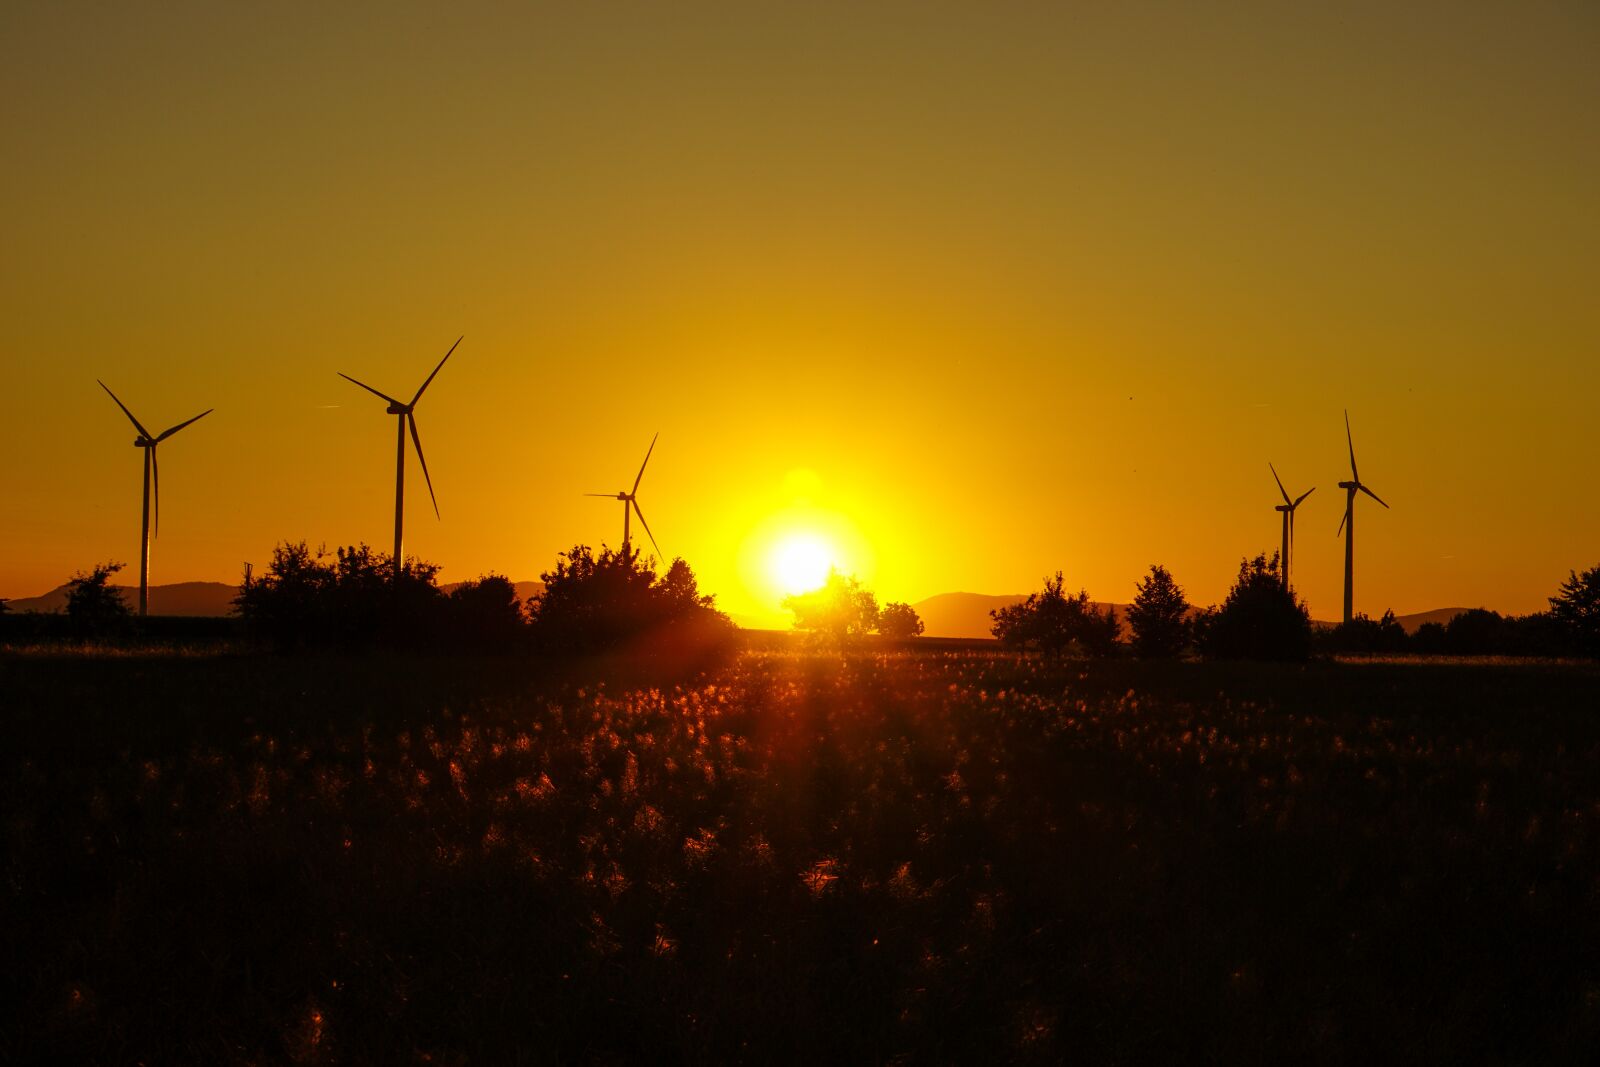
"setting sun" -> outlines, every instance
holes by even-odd
[[[794,534],[778,542],[771,553],[770,570],[773,584],[787,594],[804,592],[821,586],[826,581],[830,568],[835,565],[834,553],[823,539],[813,534]]]

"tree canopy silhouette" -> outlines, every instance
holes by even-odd
[[[361,650],[379,647],[404,650],[507,651],[516,644],[524,625],[511,583],[498,575],[467,583],[449,598],[436,585],[438,565],[413,558],[406,559],[397,578],[391,557],[364,544],[340,548],[331,554],[322,548],[312,551],[304,541],[277,545],[265,573],[259,577],[247,572],[233,603],[252,632],[283,650]]]
[[[861,585],[855,577],[844,575],[832,568],[823,586],[814,590],[785,597],[781,605],[794,614],[794,628],[837,639],[859,636],[872,632],[879,625],[879,611],[875,595]]]
[[[1210,609],[1197,620],[1197,641],[1203,654],[1218,659],[1303,660],[1310,656],[1312,635],[1311,621],[1305,605],[1283,586],[1279,568],[1279,558],[1276,551],[1269,560],[1264,554],[1242,560],[1236,581],[1222,605]]]
[[[653,563],[631,549],[619,552],[603,547],[599,553],[582,544],[559,556],[555,568],[541,575],[546,589],[529,610],[536,644],[540,649],[567,654],[588,654],[616,651],[662,660],[676,660],[686,667],[728,651],[736,629],[726,615],[716,609],[714,596],[700,594],[692,569],[681,559],[675,559],[664,574],[658,576]]]
[[[1379,619],[1374,620],[1365,614],[1357,614],[1348,622],[1341,622],[1319,636],[1318,645],[1325,650],[1331,652],[1365,654],[1394,654],[1411,650],[1412,640],[1397,620],[1392,610],[1386,610]]]
[[[1600,658],[1600,565],[1581,573],[1569,572],[1569,577],[1559,588],[1557,595],[1549,598],[1552,619],[1562,632],[1567,644],[1574,653],[1593,658]]]
[[[1091,657],[1103,657],[1115,653],[1119,630],[1115,609],[1098,612],[1084,589],[1074,596],[1065,595],[1063,573],[1058,571],[1053,578],[1046,578],[1043,591],[1030,594],[1024,602],[991,611],[993,635],[1009,647],[1036,649],[1047,654],[1058,655],[1074,650]]]
[[[1171,658],[1180,655],[1189,642],[1190,628],[1188,620],[1189,605],[1181,588],[1166,569],[1159,565],[1152,565],[1148,576],[1138,582],[1135,597],[1127,612],[1127,618],[1132,634],[1132,646],[1137,655],[1146,658]]]
[[[924,631],[924,624],[917,612],[909,604],[902,602],[893,602],[885,605],[879,614],[877,626],[878,632],[885,637],[898,640],[908,640],[921,635]]]

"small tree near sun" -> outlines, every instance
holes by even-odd
[[[875,594],[863,587],[855,577],[840,574],[836,569],[831,569],[826,582],[818,589],[785,597],[781,606],[794,613],[794,628],[838,639],[863,635],[871,632],[879,626],[879,612]]]
[[[1189,642],[1190,629],[1187,619],[1189,607],[1182,589],[1163,566],[1152,565],[1148,576],[1137,583],[1135,597],[1126,615],[1132,632],[1132,644],[1136,654],[1143,658],[1171,658],[1180,655]]]
[[[887,638],[903,640],[920,636],[924,630],[924,625],[917,613],[910,605],[902,602],[896,602],[885,605],[879,616],[877,628],[879,633]]]

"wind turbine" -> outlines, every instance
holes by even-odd
[[[1283,485],[1272,464],[1269,461],[1269,468],[1272,472],[1285,502],[1274,509],[1283,515],[1282,528],[1281,572],[1283,585],[1286,590],[1290,588],[1289,569],[1293,536],[1294,514],[1299,505],[1314,491],[1315,487],[1308,490],[1298,498],[1292,500]]]
[[[661,551],[636,500],[637,491],[655,444],[659,436],[658,431],[652,441],[631,490],[614,493],[589,493],[585,496],[611,498],[623,502],[624,522],[623,553],[626,557],[630,550],[630,509],[638,516],[659,556]]]
[[[1353,543],[1354,505],[1357,491],[1364,492],[1387,509],[1388,505],[1374,492],[1360,481],[1355,459],[1347,411],[1345,417],[1352,474],[1351,480],[1338,482],[1338,486],[1347,491],[1347,505],[1339,530],[1344,533],[1346,541],[1343,621],[1349,623],[1353,616]]]
[[[401,402],[342,372],[338,372],[340,376],[388,402],[387,414],[397,415],[397,445],[393,566],[397,583],[403,572],[403,519],[405,447],[406,433],[408,429],[426,480],[437,519],[439,515],[436,499],[422,449],[413,410],[421,397],[462,339],[458,339],[419,388],[410,403]]]
[[[159,520],[159,476],[156,450],[159,443],[214,410],[210,409],[170,428],[157,435],[151,435],[107,386],[97,379],[98,383],[112,398],[139,432],[132,444],[144,450],[144,478],[142,500],[142,515],[138,612],[140,616],[146,616],[148,605],[148,575],[152,532],[158,534]],[[154,510],[154,529],[151,521]]]

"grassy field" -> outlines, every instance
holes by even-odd
[[[1590,1062],[1600,1048],[1600,675],[1594,667],[1508,663],[1046,664],[998,652],[949,648],[851,655],[760,649],[692,688],[639,688],[540,678],[517,662],[301,659],[238,655],[15,653],[0,657],[5,883],[0,1061],[145,1062],[1097,1061],[1348,1062],[1355,1060]]]

